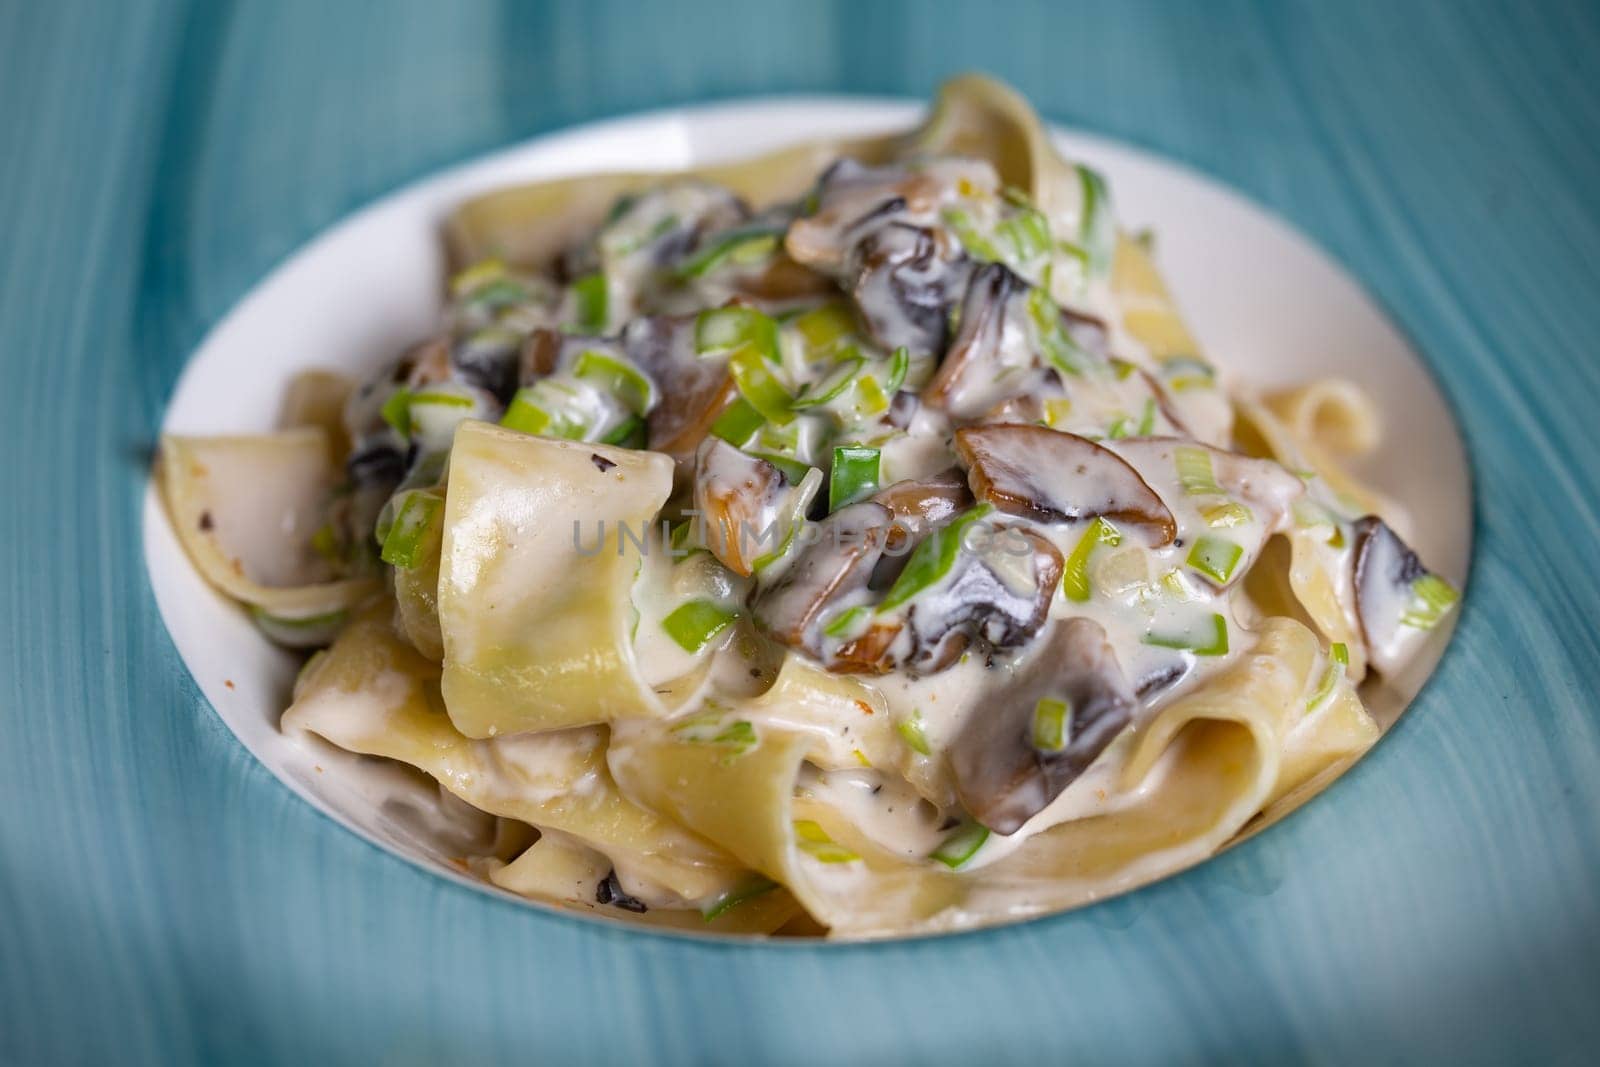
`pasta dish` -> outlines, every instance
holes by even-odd
[[[544,903],[652,924],[725,933],[881,937],[1007,922],[1088,902],[1191,865],[1321,789],[1379,737],[1360,687],[1410,661],[1454,608],[1459,593],[1406,546],[1403,514],[1344,470],[1380,436],[1369,399],[1341,380],[1267,393],[1226,378],[1190,335],[1153,263],[1152,237],[1121,228],[1104,178],[1059,156],[1028,105],[997,83],[970,76],[947,84],[924,124],[906,134],[809,144],[697,173],[600,175],[493,191],[462,204],[446,226],[453,268],[440,329],[360,381],[326,370],[293,379],[273,434],[163,439],[156,472],[167,512],[195,567],[276,642],[309,653],[281,722],[286,734],[414,768],[437,783],[441,811],[469,811],[493,829],[460,864],[497,887]]]

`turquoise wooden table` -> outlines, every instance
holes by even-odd
[[[0,350],[7,386],[0,521],[0,1062],[937,1062],[967,1060],[1589,1060],[1600,1037],[1600,566],[1600,432],[1600,99],[1590,67],[1600,48],[1600,9],[1593,4],[1041,5],[993,13],[991,4],[366,5],[190,3],[14,3],[0,3]],[[699,944],[579,924],[483,897],[384,854],[316,813],[252,761],[203,701],[164,632],[142,566],[136,518],[152,436],[177,373],[202,332],[287,252],[359,204],[431,169],[534,134],[599,116],[734,95],[827,91],[925,96],[945,74],[972,66],[1009,78],[1051,118],[1151,148],[1218,176],[1295,222],[1375,291],[1437,370],[1464,426],[1477,476],[1478,544],[1464,622],[1437,678],[1390,738],[1324,797],[1281,826],[1196,871],[1102,906],[1022,927],[914,944],[794,948]]]

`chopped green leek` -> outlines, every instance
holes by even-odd
[[[1348,664],[1348,649],[1345,644],[1336,642],[1330,646],[1329,661],[1320,678],[1317,687],[1307,701],[1306,706],[1308,711],[1315,709],[1328,699]]]
[[[412,569],[422,562],[430,536],[441,519],[444,500],[436,494],[422,491],[410,491],[405,494],[382,544],[381,557],[383,562],[401,569]]]
[[[1131,420],[1127,415],[1118,415],[1107,429],[1106,438],[1112,440],[1117,440],[1129,436]]]
[[[842,611],[822,628],[826,636],[838,639],[848,639],[857,635],[872,614],[872,608],[867,605],[857,605]]]
[[[573,374],[578,378],[590,381],[616,396],[636,415],[646,414],[656,403],[656,389],[651,379],[629,362],[603,352],[586,349],[579,354],[573,366]]]
[[[824,828],[818,823],[812,820],[793,820],[793,827],[797,846],[819,861],[825,863],[842,863],[855,861],[860,859],[858,854],[832,840]]]
[[[863,375],[856,380],[855,385],[856,401],[855,408],[861,415],[877,415],[887,410],[891,402],[873,375]]]
[[[408,437],[410,432],[410,418],[409,413],[411,394],[405,387],[399,387],[386,399],[379,412],[384,421],[403,437]]]
[[[344,552],[340,537],[331,523],[325,523],[312,534],[310,541],[311,548],[319,556],[332,562],[343,562]]]
[[[978,231],[975,221],[965,210],[951,206],[943,211],[941,217],[951,231],[958,239],[963,247],[973,258],[988,262],[998,262],[1003,258],[997,248]]]
[[[743,447],[766,422],[765,417],[743,397],[738,397],[718,416],[711,426],[710,433],[736,447]]]
[[[577,316],[575,326],[578,332],[592,334],[604,333],[609,321],[609,297],[607,281],[604,273],[594,273],[578,279],[572,284]]]
[[[1028,292],[1027,305],[1029,316],[1035,328],[1042,351],[1051,364],[1064,373],[1073,376],[1082,376],[1090,362],[1088,355],[1078,344],[1062,323],[1060,310],[1044,288],[1034,288]]]
[[[506,273],[506,266],[502,260],[492,257],[480,261],[464,269],[452,277],[449,285],[452,295],[459,297],[472,293],[490,283],[502,279]]]
[[[1207,363],[1195,357],[1187,356],[1172,356],[1162,361],[1163,374],[1169,386],[1178,391],[1183,391],[1193,388],[1209,387],[1215,383],[1215,370]]]
[[[694,654],[700,652],[710,640],[733,623],[737,616],[736,612],[726,609],[710,601],[697,599],[686,602],[675,609],[663,619],[661,625],[670,638],[687,652]]]
[[[761,357],[771,362],[779,362],[777,323],[762,312],[751,308],[734,306],[701,311],[696,319],[695,338],[696,349],[698,353],[718,352],[752,346]]]
[[[770,257],[779,245],[779,234],[770,230],[735,229],[722,234],[677,267],[674,273],[680,278],[698,278],[728,263],[742,265],[758,263]]]
[[[924,730],[919,712],[914,711],[910,718],[902,719],[896,723],[896,731],[905,743],[915,752],[923,756],[931,756],[931,749]]]
[[[904,383],[909,369],[910,355],[907,346],[898,346],[892,354],[890,366],[889,377],[884,387],[885,392],[892,395],[900,390]]]
[[[752,451],[750,454],[771,464],[780,470],[790,485],[799,485],[811,469],[808,464],[779,454],[756,451]]]
[[[990,832],[987,828],[976,822],[968,822],[952,831],[932,854],[931,858],[953,869],[958,869],[970,860],[988,839]]]
[[[1064,594],[1070,599],[1079,603],[1088,601],[1092,594],[1087,568],[1091,555],[1097,545],[1117,546],[1121,541],[1121,534],[1114,525],[1103,517],[1096,517],[1090,524],[1069,555],[1064,566],[1062,583]]]
[[[1211,455],[1205,448],[1192,446],[1179,446],[1174,453],[1174,459],[1181,486],[1187,495],[1222,495],[1223,491],[1216,482]]]
[[[1048,224],[1043,214],[1033,208],[1025,208],[1016,214],[1000,222],[995,229],[995,237],[1003,243],[1009,244],[1013,253],[1013,262],[1024,263],[1038,256],[1049,254],[1051,247],[1051,237]]]
[[[409,403],[410,407],[431,405],[455,407],[473,407],[475,403],[472,397],[456,393],[439,390],[422,390],[412,394]]]
[[[724,894],[702,911],[703,921],[710,923],[737,907],[751,900],[778,888],[778,883],[761,876],[757,876],[748,882],[736,887]]]
[[[772,371],[772,366],[756,344],[746,343],[735,349],[729,358],[729,370],[742,397],[766,419],[781,425],[787,424],[794,418],[793,399]]]
[[[1142,643],[1153,646],[1188,651],[1198,656],[1221,656],[1229,652],[1229,641],[1226,621],[1222,615],[1213,613],[1208,622],[1181,633],[1169,634],[1146,633]]]
[[[1243,555],[1243,547],[1236,543],[1222,538],[1203,535],[1195,540],[1186,559],[1188,566],[1220,585],[1227,585]]]
[[[935,585],[951,573],[962,551],[964,539],[969,529],[992,512],[992,505],[981,504],[963,513],[948,524],[923,539],[912,552],[903,571],[878,606],[879,613],[892,611]]]
[[[602,443],[634,449],[644,449],[648,442],[648,425],[645,420],[637,416],[631,416],[601,437]]]
[[[1032,744],[1035,749],[1045,752],[1057,752],[1065,748],[1070,737],[1071,717],[1072,709],[1070,703],[1062,700],[1045,698],[1036,702],[1032,722]]]
[[[839,397],[849,388],[865,362],[860,356],[854,356],[842,360],[820,379],[806,388],[802,395],[791,402],[790,407],[795,410],[803,410],[827,403]]]
[[[809,362],[818,362],[838,355],[855,333],[854,315],[846,305],[836,303],[824,305],[801,314],[793,320],[793,325],[800,335],[807,352]]]
[[[877,490],[880,466],[880,453],[879,449],[857,446],[834,447],[829,486],[829,513],[869,495]]]
[[[1231,500],[1202,506],[1199,510],[1201,515],[1211,528],[1232,528],[1252,522],[1253,514],[1247,506]]]
[[[1114,250],[1115,230],[1107,188],[1103,177],[1096,171],[1079,163],[1076,168],[1080,177],[1082,192],[1079,239],[1083,249],[1087,252],[1089,265],[1094,274],[1103,275],[1109,271]]]
[[[1147,397],[1145,401],[1138,427],[1135,432],[1137,436],[1148,436],[1154,432],[1157,405],[1154,397]]]
[[[1412,601],[1400,618],[1400,624],[1423,630],[1432,630],[1459,599],[1459,594],[1449,582],[1435,574],[1424,574],[1411,582]]]
[[[583,439],[587,433],[588,427],[565,413],[551,410],[541,402],[545,396],[538,384],[518,390],[501,421],[502,426],[525,433],[578,440]]]

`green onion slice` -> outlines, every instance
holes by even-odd
[[[747,343],[734,350],[729,359],[729,370],[742,397],[766,419],[781,425],[787,424],[794,418],[793,399],[773,373],[771,364],[754,343]]]
[[[704,921],[709,923],[745,903],[778,888],[778,883],[758,875],[750,881],[727,892],[702,911]]]
[[[578,378],[590,381],[616,396],[636,415],[646,414],[657,402],[656,388],[650,378],[629,362],[603,352],[586,349],[580,353],[573,365],[573,374]]]
[[[670,638],[688,653],[697,654],[717,635],[734,622],[738,614],[709,601],[697,599],[686,602],[675,609],[663,619],[661,625]]]
[[[1449,582],[1435,574],[1424,574],[1411,582],[1412,600],[1400,619],[1401,624],[1423,630],[1429,630],[1435,627],[1443,617],[1459,599],[1459,594]]]
[[[1207,621],[1184,632],[1160,634],[1152,632],[1144,635],[1143,644],[1191,652],[1198,656],[1219,656],[1227,654],[1229,647],[1228,631],[1226,621],[1222,615],[1213,613]]]
[[[681,279],[701,277],[726,264],[747,265],[761,262],[770,257],[778,248],[780,233],[769,229],[734,229],[718,236],[675,269],[674,273]]]
[[[711,434],[737,447],[743,447],[766,423],[765,417],[742,396],[737,398],[715,419],[710,430]]]
[[[977,259],[987,262],[998,262],[1003,258],[995,245],[980,233],[971,215],[961,208],[948,207],[940,215],[949,229],[958,239],[967,252]]]
[[[573,281],[572,287],[576,304],[576,319],[575,326],[578,332],[590,334],[604,333],[609,321],[609,293],[605,274],[596,272]]]
[[[392,392],[382,405],[380,413],[384,421],[403,437],[408,437],[410,432],[410,422],[409,411],[411,395],[410,391],[404,387],[399,387]]]
[[[1072,707],[1069,702],[1057,699],[1043,698],[1036,703],[1032,720],[1032,744],[1035,749],[1046,752],[1058,752],[1065,748],[1070,736]]]
[[[855,333],[854,315],[846,305],[834,303],[821,306],[803,313],[793,320],[793,325],[800,335],[810,362],[816,362],[839,355]]]
[[[901,719],[896,725],[895,729],[899,735],[912,750],[923,756],[931,756],[931,748],[922,725],[921,717],[919,712],[914,712],[910,718]]]
[[[1097,545],[1117,546],[1121,541],[1120,531],[1110,522],[1102,517],[1096,517],[1074,547],[1067,559],[1063,572],[1063,592],[1070,599],[1077,602],[1086,602],[1091,598],[1092,592],[1087,569],[1090,558]]]
[[[432,536],[440,531],[444,501],[437,493],[414,490],[405,493],[382,543],[381,558],[383,562],[401,569],[412,569],[422,562]]]
[[[859,356],[853,356],[843,360],[819,380],[806,388],[803,394],[791,402],[790,407],[795,410],[803,410],[825,404],[839,397],[849,388],[866,361]]]
[[[855,446],[843,446],[834,448],[829,486],[829,513],[869,495],[877,490],[880,466],[880,451],[875,448]]]
[[[696,319],[695,340],[697,353],[705,353],[725,351],[752,346],[762,358],[775,363],[779,358],[777,323],[772,319],[756,309],[736,306],[704,310]]]
[[[855,861],[860,859],[859,855],[834,841],[819,823],[812,820],[793,820],[793,827],[797,846],[819,861],[825,863],[842,863]]]
[[[964,537],[969,529],[992,512],[992,505],[981,504],[961,514],[945,526],[936,530],[921,541],[912,552],[905,567],[878,607],[880,613],[890,611],[906,603],[935,585],[951,573],[962,550]]]
[[[953,869],[958,869],[970,860],[988,839],[990,832],[987,828],[976,822],[969,822],[951,832],[932,854],[931,858]]]
[[[872,614],[872,608],[867,605],[857,605],[841,611],[823,627],[823,632],[826,636],[838,639],[848,639],[857,635]]]
[[[1204,534],[1195,540],[1186,559],[1187,565],[1221,586],[1227,585],[1243,555],[1244,549],[1238,543]]]
[[[889,377],[884,387],[885,391],[891,395],[899,391],[904,384],[909,368],[910,357],[909,350],[906,346],[900,346],[895,349],[891,357]]]
[[[602,443],[634,449],[644,449],[648,442],[648,425],[645,420],[637,416],[630,416],[602,437]]]

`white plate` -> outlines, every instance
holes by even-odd
[[[434,331],[442,305],[441,222],[462,198],[505,184],[601,171],[666,170],[751,155],[813,136],[868,133],[911,126],[921,109],[902,103],[821,99],[733,104],[605,122],[529,142],[408,186],[340,223],[280,265],[210,332],[179,380],[163,425],[164,433],[242,433],[271,429],[288,379],[300,370],[322,366],[360,374]],[[1361,472],[1379,489],[1406,504],[1414,520],[1407,539],[1432,566],[1458,582],[1464,581],[1471,541],[1470,481],[1465,456],[1451,413],[1419,358],[1371,299],[1329,259],[1284,223],[1193,171],[1095,136],[1058,130],[1059,147],[1106,174],[1123,225],[1155,230],[1158,260],[1205,351],[1234,379],[1267,386],[1338,375],[1360,384],[1378,404],[1386,433],[1380,459]],[[190,566],[152,489],[144,502],[145,555],[160,612],[185,662],[208,700],[240,741],[281,780],[323,812],[382,847],[467,884],[498,893],[444,861],[455,851],[435,824],[429,799],[392,766],[290,741],[277,728],[299,660],[266,641],[241,610],[209,587]],[[1446,643],[1443,636],[1396,684],[1387,719],[1414,696]]]

